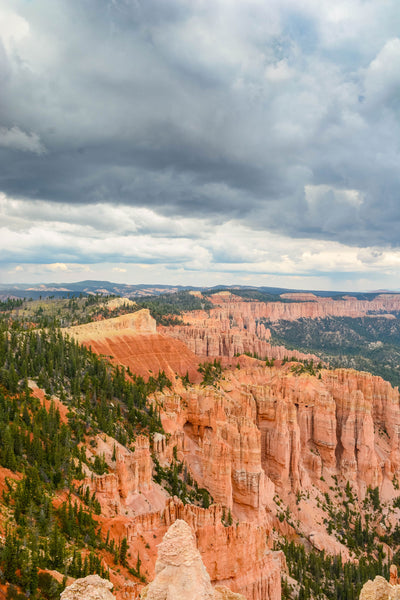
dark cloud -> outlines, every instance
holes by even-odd
[[[214,218],[216,222],[237,219],[257,230],[273,231],[292,236],[340,241],[352,245],[399,245],[399,122],[400,42],[396,37],[399,27],[398,1],[342,2],[335,3],[295,2],[186,2],[182,0],[44,1],[28,2],[6,2],[5,11],[16,14],[29,25],[29,32],[23,31],[23,22],[11,21],[11,31],[0,46],[0,81],[3,87],[0,108],[0,190],[13,197],[54,202],[77,204],[112,203],[151,208],[161,214]]]

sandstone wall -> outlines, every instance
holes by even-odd
[[[267,319],[272,321],[281,320],[293,320],[301,318],[323,318],[329,316],[339,316],[358,317],[366,315],[372,312],[385,313],[400,310],[400,294],[382,294],[370,301],[357,299],[349,296],[341,300],[334,300],[330,298],[324,298],[316,297],[314,301],[284,303],[280,302],[244,302],[232,295],[214,295],[209,298],[218,307],[212,311],[213,318],[228,319],[237,319],[239,323],[243,322],[244,326],[251,327],[250,323],[257,319]]]
[[[255,375],[246,387],[257,403],[257,423],[261,433],[261,450],[263,467],[268,477],[280,488],[300,489],[311,481],[315,483],[326,474],[338,474],[357,484],[362,496],[368,487],[382,486],[384,478],[391,480],[400,467],[399,454],[400,408],[398,390],[380,378],[366,373],[343,369],[322,371],[320,379],[305,374],[297,376],[292,373],[275,372],[271,369],[265,371],[265,379],[261,378],[256,383]],[[246,380],[246,375],[240,371],[239,377]]]

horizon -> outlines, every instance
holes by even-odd
[[[69,290],[60,288],[59,286],[76,286],[80,284],[109,284],[113,286],[124,286],[156,288],[166,287],[169,288],[190,288],[194,290],[205,290],[226,288],[230,290],[237,288],[248,289],[282,290],[282,293],[288,292],[299,293],[323,293],[344,294],[353,292],[359,294],[379,294],[392,293],[396,294],[400,293],[400,289],[393,289],[383,288],[371,290],[360,290],[328,289],[306,288],[293,288],[282,286],[273,286],[232,283],[221,283],[214,285],[188,285],[173,283],[147,283],[120,281],[103,280],[93,279],[85,279],[83,280],[66,281],[30,282],[8,282],[6,283],[0,282],[0,290],[10,291],[14,286],[17,289],[22,286],[24,291],[40,291],[40,289],[51,291],[62,291],[78,293],[78,291]],[[51,286],[58,286],[55,290],[51,290]]]
[[[350,291],[397,288],[400,274],[400,171],[398,89],[400,82],[400,13],[397,0],[346,0],[314,2],[242,0],[234,4],[225,0],[186,3],[179,0],[117,1],[99,6],[97,2],[4,0],[0,9],[0,78],[3,84],[0,121],[0,282],[47,282],[90,277],[101,280],[157,281],[163,284],[214,286],[233,279],[239,285]]]

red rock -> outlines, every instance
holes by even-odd
[[[151,374],[155,375],[164,370],[169,377],[174,377],[176,373],[183,376],[188,372],[192,381],[200,378],[198,371],[199,359],[181,342],[156,332],[156,323],[147,309],[110,319],[69,328],[67,332],[75,339],[91,349],[96,353],[110,358],[113,363],[129,367],[133,373],[147,377]]]
[[[222,507],[214,505],[207,509],[189,505],[184,506],[178,499],[170,499],[162,512],[141,515],[133,519],[125,520],[112,519],[108,524],[112,536],[127,536],[128,542],[132,548],[139,549],[143,570],[150,580],[154,578],[156,547],[172,523],[180,518],[189,524],[195,533],[198,549],[213,585],[228,585],[232,591],[243,594],[248,600],[280,600],[280,570],[282,562],[281,552],[273,552],[266,547],[266,526],[261,524],[240,522],[226,528],[222,523]]]
[[[381,487],[387,497],[394,497],[393,477],[400,479],[400,394],[381,378],[351,370],[321,370],[321,378],[305,374],[295,375],[290,364],[273,368],[247,357],[234,359],[242,368],[227,370],[215,387],[191,386],[187,389],[174,377],[175,373],[197,376],[198,361],[205,357],[219,356],[231,360],[236,351],[283,353],[281,357],[295,353],[269,346],[268,333],[257,321],[261,318],[297,318],[301,316],[351,315],[357,311],[393,309],[399,302],[399,296],[382,296],[370,303],[349,298],[338,301],[324,299],[302,302],[265,304],[239,301],[226,294],[211,300],[219,305],[207,313],[190,313],[191,325],[162,329],[157,333],[123,327],[113,331],[110,327],[91,338],[93,331],[86,332],[84,341],[100,353],[113,355],[113,360],[143,374],[164,368],[174,382],[174,389],[155,395],[162,406],[161,418],[167,435],[155,435],[152,448],[161,463],[170,463],[175,451],[202,488],[206,487],[218,504],[206,510],[171,499],[156,508],[157,487],[151,483],[151,458],[145,441],[138,441],[133,455],[117,453],[117,463],[110,474],[92,482],[108,517],[102,528],[118,540],[126,534],[131,547],[138,550],[148,577],[154,574],[155,546],[175,519],[183,519],[194,529],[201,556],[214,584],[230,582],[231,589],[243,594],[250,600],[278,600],[280,596],[279,556],[270,552],[265,543],[271,544],[272,524],[289,535],[294,531],[278,518],[279,509],[273,500],[275,489],[301,524],[303,533],[315,547],[349,558],[348,551],[329,535],[321,523],[324,514],[317,507],[317,494],[327,492],[334,476],[342,482],[350,481],[362,498],[368,487]],[[232,511],[234,524],[230,528],[222,525],[222,505]],[[307,501],[296,502],[296,493],[310,493]],[[144,327],[151,330],[153,326],[146,315],[143,319]],[[181,341],[187,340],[191,350]]]
[[[272,321],[281,320],[293,320],[301,318],[322,318],[328,316],[340,316],[359,317],[374,311],[382,313],[400,310],[400,294],[381,294],[371,301],[358,299],[348,296],[340,300],[335,300],[331,298],[316,297],[310,302],[271,302],[267,303],[257,302],[244,302],[240,297],[229,294],[216,294],[209,297],[211,302],[219,307],[218,312],[222,318],[234,319],[239,315],[243,322],[264,318]]]
[[[126,514],[131,516],[164,507],[167,495],[152,481],[153,466],[149,446],[149,439],[145,436],[137,436],[135,443],[135,449],[133,453],[111,438],[106,437],[105,442],[102,437],[98,435],[96,453],[104,456],[112,472],[101,475],[92,474],[83,481],[83,485],[89,487],[91,493],[95,492],[97,499],[100,503],[103,515],[109,517],[119,514]],[[115,450],[116,462],[112,461],[112,455]]]

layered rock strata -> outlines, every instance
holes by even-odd
[[[68,330],[69,335],[77,341],[81,343],[91,340],[101,339],[108,335],[116,335],[122,332],[133,334],[156,334],[156,321],[152,318],[148,309],[144,309],[139,311],[116,317],[100,321],[96,321],[81,325],[70,327]]]
[[[247,366],[227,372],[219,388],[195,388],[163,396],[163,423],[166,431],[172,434],[180,458],[185,462],[200,485],[208,489],[215,500],[229,506],[239,518],[253,519],[271,505],[275,485],[279,491],[296,492],[313,484],[319,486],[322,476],[334,475],[356,484],[362,498],[368,487],[380,487],[386,493],[394,495],[393,480],[400,477],[400,407],[398,390],[379,377],[352,370],[322,370],[319,377],[306,374],[298,375],[292,372],[290,363],[281,368],[268,368],[260,366]]]
[[[146,308],[139,311],[110,319],[72,327],[66,330],[69,335],[79,342],[92,349],[95,353],[107,357],[115,364],[123,365],[129,368],[133,373],[147,377],[151,374],[157,375],[161,371],[165,371],[168,376],[172,378],[178,373],[183,376],[188,372],[192,382],[199,379],[198,369],[199,359],[188,348],[183,342],[157,332],[156,323]]]
[[[319,360],[315,355],[307,354],[294,350],[289,350],[283,346],[275,346],[268,342],[271,333],[261,325],[257,326],[254,334],[235,326],[229,321],[222,321],[218,326],[210,325],[206,319],[201,325],[198,321],[195,325],[173,326],[158,329],[171,337],[180,340],[185,343],[192,352],[203,360],[208,358],[221,357],[231,358],[243,354],[249,354],[264,358],[281,360],[285,357],[294,357],[298,359],[308,359]]]
[[[396,497],[394,485],[400,478],[400,407],[398,391],[378,377],[350,370],[321,370],[318,376],[293,373],[291,363],[272,368],[247,357],[239,357],[236,362],[240,368],[228,370],[214,386],[204,387],[193,385],[186,388],[173,376],[174,390],[157,394],[153,401],[163,408],[161,415],[166,435],[157,434],[152,441],[154,452],[162,465],[167,466],[175,456],[182,461],[201,487],[206,487],[219,505],[204,509],[161,497],[162,506],[156,506],[147,495],[157,490],[151,482],[151,457],[147,440],[138,439],[134,453],[125,453],[117,447],[115,464],[111,464],[112,474],[89,480],[101,504],[109,507],[103,527],[117,541],[126,535],[131,549],[138,550],[147,577],[154,575],[155,547],[172,523],[179,519],[189,523],[195,533],[199,550],[213,583],[229,583],[231,588],[251,600],[280,599],[280,558],[268,549],[273,526],[290,529],[285,520],[279,522],[277,505],[273,501],[275,489],[294,512],[298,493],[311,492],[307,503],[301,500],[299,517],[304,533],[315,547],[345,554],[339,543],[330,538],[321,524],[325,515],[317,510],[316,493],[328,492],[334,477],[340,477],[342,482],[350,481],[362,498],[368,488],[379,487],[383,497]],[[123,327],[115,333],[109,330],[90,341],[89,333],[85,343],[98,343],[97,351],[104,353],[112,347],[119,354],[113,359],[137,372],[131,355],[141,352],[144,337],[148,352],[140,359],[148,372],[157,361],[153,358],[169,344],[177,350],[181,342],[150,331],[142,333]],[[256,324],[250,303],[242,303],[253,320],[246,321],[241,307],[241,325],[256,338],[267,333]],[[163,358],[174,373],[172,354],[165,352]],[[233,518],[233,525],[225,527],[229,509]],[[192,367],[198,359],[186,348]],[[221,314],[221,323],[235,321]]]
[[[400,295],[383,294],[370,301],[361,301],[349,296],[339,300],[318,297],[312,294],[282,294],[282,298],[293,301],[289,302],[246,302],[228,291],[209,296],[214,308],[209,311],[195,311],[183,314],[183,319],[186,324],[159,329],[165,333],[184,342],[193,353],[200,357],[233,357],[246,352],[264,358],[282,360],[286,355],[298,359],[312,358],[318,361],[317,357],[295,351],[289,351],[283,346],[270,345],[270,331],[263,325],[262,321],[294,320],[302,318],[323,318],[329,316],[337,316],[358,317],[373,314],[384,314],[391,311],[400,311]]]
[[[191,473],[201,487],[207,488],[215,501],[220,503],[231,509],[238,518],[249,519],[263,518],[266,504],[273,498],[273,487],[270,480],[265,477],[261,462],[261,437],[256,421],[256,405],[250,394],[239,389],[227,391],[210,387],[203,389],[197,387],[162,396],[163,411],[162,415],[163,425],[166,431],[174,436],[177,448],[177,456],[186,463]]]
[[[400,294],[380,294],[372,300],[359,300],[350,296],[337,300],[330,298],[314,297],[313,301],[291,302],[245,302],[239,297],[229,293],[212,295],[209,298],[218,308],[211,311],[213,318],[227,319],[233,319],[247,327],[252,322],[259,319],[266,319],[271,321],[282,320],[295,320],[301,318],[323,318],[329,316],[361,317],[373,313],[386,313],[400,310]]]
[[[152,478],[153,464],[151,457],[148,437],[141,435],[136,438],[134,451],[129,450],[111,438],[104,439],[99,435],[97,441],[96,454],[105,458],[111,472],[102,475],[90,474],[83,482],[83,488],[89,487],[90,494],[94,493],[102,508],[102,514],[108,517],[122,513],[132,516],[149,511],[163,508],[165,504],[166,494],[160,487],[155,484]]]

